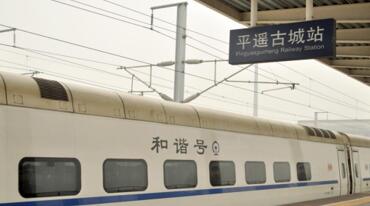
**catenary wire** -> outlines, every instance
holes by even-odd
[[[140,14],[147,17],[151,18],[151,15],[139,11],[123,5],[124,4],[119,4],[115,2],[107,0],[102,0],[112,5],[114,5],[127,10]],[[230,44],[228,42],[211,36],[194,30],[192,29],[180,27],[181,28],[199,35],[205,37],[222,43],[226,45]],[[157,17],[152,17],[155,19],[161,22],[168,24],[177,28],[178,26],[175,24]]]
[[[142,12],[140,12],[136,10],[111,1],[104,0],[104,1],[114,5],[118,6],[122,8],[127,9],[145,16],[150,17],[152,17],[151,16]],[[127,18],[127,17],[124,16],[116,13],[96,7],[74,0],[69,0],[75,2],[82,4],[86,6],[89,6],[96,9],[102,10],[106,12],[112,13],[119,16]],[[216,48],[203,42],[191,37],[188,37],[199,43],[201,43],[216,50],[225,54],[227,54],[227,53]],[[369,106],[370,106],[370,105],[356,99],[345,94],[341,92],[341,94],[354,99],[359,102],[363,103]],[[170,24],[174,26],[178,26],[162,19],[156,18],[156,19],[166,23]],[[203,50],[202,52],[218,58],[220,57],[215,56],[212,54]],[[319,98],[325,99],[334,103],[336,103],[323,96]],[[167,31],[169,31],[173,32],[175,31],[169,30],[163,27],[159,27],[160,29],[164,29]],[[329,87],[327,88],[334,89],[320,82],[318,83],[320,83],[324,86]],[[305,92],[310,94],[318,97],[319,96],[311,93],[313,92]],[[138,21],[137,19],[131,18],[131,20],[135,20]],[[168,36],[166,36],[172,39],[174,39],[172,37]],[[313,90],[311,91],[315,91],[316,93],[320,93],[314,90]],[[143,23],[148,24],[148,23],[140,21]],[[285,66],[287,65],[284,65],[280,63],[281,65]],[[304,91],[299,90],[299,91],[304,92]],[[164,34],[162,33],[162,35],[166,35]],[[56,0],[51,0],[54,1]],[[336,101],[338,100],[333,100]]]
[[[2,24],[0,24],[0,26],[6,27],[9,28],[13,28],[19,31],[30,34],[34,35],[53,40],[57,41],[71,45],[81,47],[83,48],[92,50],[114,56],[139,62],[147,64],[151,64],[140,60],[138,60],[120,55],[102,50],[75,43],[67,41],[52,37],[21,29],[16,28]],[[279,100],[302,106],[308,107],[309,108],[318,110],[327,111],[310,106],[308,106],[304,104],[294,101],[285,99],[271,95],[264,94],[265,96]],[[225,85],[244,90],[254,93],[255,93],[255,91],[229,84],[225,83],[222,83]],[[343,115],[332,113],[338,116],[344,117],[348,118],[348,117]],[[214,80],[208,79],[209,81],[213,81]]]
[[[90,69],[100,72],[102,72],[116,76],[117,76],[115,73],[108,72],[104,70],[102,70],[89,66],[63,59],[54,57],[49,55],[43,55],[40,51],[38,52],[31,52],[33,53],[50,58],[55,59],[59,61],[63,61],[68,63]],[[241,103],[241,101],[237,99],[229,97],[227,97],[213,93],[209,92],[210,95],[216,96],[221,98],[225,100],[226,99],[230,99],[235,101],[239,103]],[[1,50],[3,51],[32,58],[36,58],[40,59],[40,58],[36,57],[11,51],[5,50]],[[174,82],[170,80],[165,78],[153,75],[153,77],[172,83]],[[72,57],[85,61],[90,61],[95,63],[96,62],[102,63],[102,62],[89,59],[90,60],[88,60],[84,58]],[[197,92],[202,91],[197,88],[189,86],[189,88],[190,88]],[[105,62],[102,64],[113,66],[117,66],[117,65]],[[144,75],[149,75],[146,73],[141,71],[135,71]],[[121,77],[123,77],[127,79],[130,79],[130,77],[119,75]],[[269,108],[270,111],[280,111],[275,109]],[[297,115],[295,116],[299,116],[303,117],[303,115]],[[292,113],[286,112],[287,113],[291,115],[292,115]],[[26,50],[24,51],[30,52],[30,50]],[[263,106],[261,107],[265,108],[269,107]],[[159,86],[163,87],[163,84]],[[167,89],[172,89],[168,87],[167,87]],[[41,59],[42,60],[46,60],[42,58]],[[45,61],[49,61],[51,60],[47,60]],[[250,103],[246,103],[244,104],[248,104]],[[21,49],[19,48],[18,48],[16,49]],[[56,63],[61,63],[59,62],[58,62]]]
[[[95,81],[92,81],[68,75],[47,71],[38,67],[29,66],[29,65],[16,64],[16,65],[35,69],[33,70],[32,70],[24,68],[5,65],[0,65],[0,67],[4,67],[4,68],[22,71],[40,71],[41,73],[42,74],[68,80],[71,81],[88,85],[101,88],[122,92],[124,90],[130,90],[127,88],[120,87],[109,85],[108,86],[104,83],[99,83]],[[233,105],[240,106],[244,107],[245,106],[252,108],[252,107],[248,102],[234,101],[230,101],[230,99],[225,97],[220,96],[219,98],[211,97],[207,95],[205,95],[201,97],[208,99],[220,102],[226,102]],[[268,111],[274,113],[284,114],[284,115],[297,117],[310,118],[310,116],[308,116],[292,113],[287,112],[275,109],[262,106],[260,110]],[[7,62],[5,63],[9,63],[11,62]],[[14,64],[16,63],[12,63],[10,64]]]

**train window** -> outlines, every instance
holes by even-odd
[[[275,182],[289,182],[291,179],[290,166],[288,162],[274,162],[273,164],[274,176]]]
[[[265,163],[263,162],[251,161],[247,161],[245,164],[245,174],[246,182],[249,184],[261,184],[266,182],[266,172]]]
[[[234,162],[230,161],[211,161],[209,165],[210,178],[210,182],[212,186],[220,186],[233,185],[236,183],[236,179],[235,168]]]
[[[343,163],[341,163],[342,169],[342,178],[345,179],[346,177],[346,173],[345,164]]]
[[[147,169],[147,165],[144,160],[124,159],[106,159],[103,165],[103,184],[104,188],[107,193],[125,192],[134,191],[142,191],[146,189],[148,184]]]
[[[164,164],[164,179],[165,185],[167,189],[189,188],[191,188],[196,187],[197,183],[197,169],[195,161],[189,160],[167,160]]]
[[[298,162],[297,165],[297,177],[299,181],[306,181],[311,180],[312,176],[311,178],[311,170],[310,163],[304,162]]]
[[[25,198],[57,196],[74,195],[79,194],[81,187],[81,167],[79,161],[74,158],[64,158],[26,157],[21,160],[19,164],[19,182],[18,180],[20,194]]]

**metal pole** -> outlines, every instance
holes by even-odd
[[[258,115],[258,77],[258,64],[255,64],[254,81],[255,81],[254,86],[254,101],[253,112],[253,116],[257,117]],[[251,15],[250,20],[251,18],[250,26],[252,27],[256,26],[257,20],[258,4],[258,0],[251,0]]]
[[[185,59],[186,37],[186,29],[187,7],[187,2],[179,2],[181,3],[170,4],[152,7],[151,8],[152,10],[165,8],[172,7],[176,6],[177,8],[176,41],[175,63],[174,94],[174,101],[178,102],[182,102],[184,99],[184,84],[185,74],[184,76],[185,70]],[[152,19],[155,17],[153,15]]]
[[[315,112],[314,115],[314,127],[317,127],[318,121],[318,116],[319,112]]]
[[[312,20],[313,18],[313,0],[306,0],[306,18],[307,22],[308,20]]]
[[[177,21],[176,42],[175,72],[174,93],[174,101],[178,102],[182,102],[184,99],[184,80],[185,74],[184,76],[185,64],[184,65],[185,58],[186,36],[186,29],[187,7],[187,3],[182,3],[177,6]]]
[[[258,117],[258,111],[259,95],[258,82],[259,78],[258,77],[259,73],[258,68],[258,64],[255,64],[254,79],[255,83],[254,81],[254,104],[253,102],[254,106],[253,115],[254,117]]]

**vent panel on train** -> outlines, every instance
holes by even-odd
[[[37,83],[39,87],[40,91],[41,97],[44,98],[55,100],[65,101],[69,101],[67,93],[63,85],[56,81],[33,77],[33,78]]]
[[[336,139],[336,136],[332,131],[328,130],[321,129],[312,127],[304,126],[303,126],[305,130],[307,135],[312,136],[320,137],[325,138],[332,139]]]

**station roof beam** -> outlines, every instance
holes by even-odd
[[[334,5],[318,7],[314,7],[313,16],[314,19],[335,18],[338,23],[370,23],[370,3],[359,3],[357,4],[350,4]],[[301,21],[305,21],[305,8],[295,8],[291,9],[282,9],[274,10],[258,11],[258,24],[268,24],[287,23]],[[247,24],[249,24],[250,18],[250,12],[242,12],[241,15],[240,22]]]

